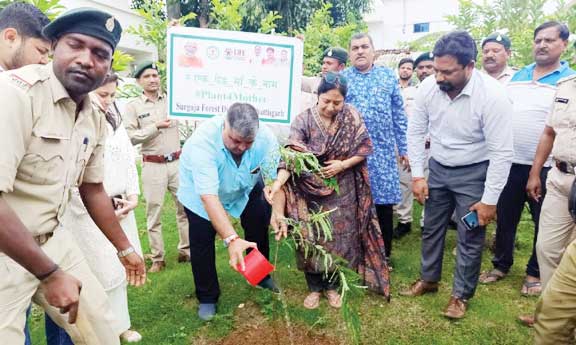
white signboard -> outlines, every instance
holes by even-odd
[[[272,123],[289,124],[298,113],[302,70],[302,42],[296,38],[243,32],[179,27],[173,27],[168,30],[168,53],[167,62],[169,113],[170,117],[199,119],[226,114],[228,107],[235,102],[250,103],[256,108],[262,121]]]

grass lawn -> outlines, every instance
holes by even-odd
[[[142,288],[129,290],[130,311],[133,327],[143,335],[142,345],[263,344],[350,344],[348,334],[340,313],[331,309],[323,298],[319,310],[311,311],[304,309],[302,302],[307,293],[303,275],[295,267],[294,254],[288,246],[280,244],[274,277],[284,291],[282,300],[265,291],[250,287],[239,274],[229,269],[227,254],[220,241],[216,244],[218,256],[217,262],[222,293],[218,307],[218,317],[209,323],[202,323],[196,314],[197,302],[195,298],[190,264],[177,264],[177,239],[174,206],[167,194],[163,219],[164,235],[167,252],[167,269],[160,273],[149,275],[149,282]],[[531,222],[525,213],[520,225],[515,265],[506,279],[490,286],[479,285],[475,298],[471,302],[466,318],[456,322],[447,320],[441,314],[450,296],[455,257],[451,253],[456,241],[456,231],[449,231],[446,242],[443,279],[438,293],[416,298],[399,297],[397,292],[418,277],[420,257],[420,230],[416,216],[412,233],[393,244],[392,300],[388,304],[380,296],[370,293],[352,297],[351,303],[358,312],[362,325],[363,344],[532,344],[532,331],[519,325],[515,320],[517,315],[531,312],[537,299],[521,297],[519,293],[527,260],[530,252],[533,232]],[[43,314],[35,308],[31,320],[33,344],[45,344]],[[148,251],[143,199],[136,212],[144,252]],[[482,270],[491,268],[491,253],[485,250]],[[271,340],[256,343],[248,338],[260,336]],[[274,262],[276,243],[271,239],[271,255]],[[421,214],[419,206],[413,214]],[[306,341],[306,337],[317,339]]]

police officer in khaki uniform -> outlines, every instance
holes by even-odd
[[[485,38],[482,42],[481,49],[482,47],[482,61],[483,71],[504,84],[507,84],[518,70],[519,69],[511,67],[507,64],[512,54],[511,49],[511,40],[507,35],[495,32]]]
[[[346,64],[348,59],[348,53],[345,49],[338,47],[331,47],[326,49],[323,53],[322,57],[322,61],[321,74],[323,75],[327,72],[340,72],[346,68]],[[309,77],[303,76],[302,79],[302,91],[307,93],[311,93],[317,96],[317,90],[321,80],[320,76]]]
[[[527,186],[527,190],[532,198],[537,199],[541,197],[541,183],[537,177],[551,152],[553,159],[553,166],[548,175],[546,184],[547,192],[543,202],[540,218],[540,231],[538,235],[536,247],[541,276],[542,288],[544,289],[558,265],[564,251],[575,235],[576,226],[573,221],[567,208],[569,192],[575,177],[576,161],[576,119],[574,115],[576,110],[576,74],[559,81],[554,101],[554,105],[539,143]]]
[[[547,318],[556,313],[560,313],[561,309],[568,310],[561,300],[555,299],[549,294],[553,291],[560,292],[557,287],[551,287],[549,292],[547,287],[563,256],[565,251],[576,235],[576,226],[571,217],[568,207],[568,202],[570,190],[575,179],[576,159],[576,116],[574,116],[576,109],[576,75],[562,79],[558,82],[552,110],[540,139],[526,189],[531,198],[538,200],[542,197],[542,187],[540,177],[541,170],[551,153],[553,158],[553,165],[548,174],[546,182],[546,197],[544,198],[540,215],[539,231],[536,243],[536,248],[543,294],[541,301],[546,301],[546,305],[539,305],[537,312],[544,312],[548,314],[545,318],[549,324],[540,323],[540,332],[554,328],[554,320]],[[529,326],[533,325],[535,318],[531,315],[523,315],[519,317],[521,322]],[[559,343],[572,343],[570,342],[555,342]]]
[[[576,291],[576,241],[572,241],[568,246],[557,268],[537,304],[535,316],[535,344],[540,345],[573,344],[576,325],[576,296],[573,291]]]
[[[110,69],[113,51],[121,36],[120,23],[107,13],[91,9],[77,9],[64,14],[44,29],[44,35],[53,41],[54,62],[47,65],[32,65],[0,74],[0,103],[4,107],[0,117],[4,131],[0,139],[0,208],[0,320],[0,339],[3,344],[24,344],[25,312],[32,300],[41,306],[57,324],[64,328],[76,344],[112,345],[119,344],[119,336],[113,328],[114,317],[111,313],[105,292],[88,267],[80,250],[62,227],[61,220],[69,200],[71,187],[78,186],[87,210],[103,232],[119,251],[119,256],[127,271],[128,281],[133,285],[143,285],[146,276],[144,262],[134,251],[118,222],[110,201],[103,188],[103,153],[106,129],[104,116],[92,107],[87,94],[98,87]]]
[[[152,265],[148,272],[159,272],[165,268],[165,253],[161,220],[164,196],[167,189],[172,195],[177,209],[177,224],[179,235],[178,254],[178,262],[189,262],[190,258],[189,246],[188,223],[182,206],[178,201],[176,195],[179,186],[178,165],[181,150],[178,125],[178,120],[167,119],[167,109],[166,96],[160,93],[160,80],[157,67],[154,63],[146,62],[139,66],[133,75],[143,89],[143,94],[130,102],[126,108],[125,126],[133,144],[142,144],[141,153],[143,158],[142,177],[143,190],[146,201],[147,227],[151,251]]]

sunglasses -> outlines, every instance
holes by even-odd
[[[327,72],[324,77],[324,79],[326,83],[333,84],[339,84],[345,86],[347,86],[347,79],[342,75],[338,73],[332,72]]]

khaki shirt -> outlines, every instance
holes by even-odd
[[[496,79],[500,82],[505,85],[511,80],[513,76],[518,70],[517,68],[513,67],[507,66]],[[483,68],[482,70],[483,72],[489,75]]]
[[[180,150],[180,142],[178,124],[178,120],[171,120],[171,124],[169,128],[158,129],[155,123],[167,119],[167,110],[166,95],[161,95],[156,102],[149,99],[144,95],[142,95],[129,102],[126,107],[125,126],[133,145],[142,144],[141,153],[145,155],[163,155],[172,153]]]
[[[312,77],[302,76],[302,84],[301,89],[303,92],[315,94],[316,96],[318,89],[319,85],[321,81],[321,77]]]
[[[27,228],[35,236],[53,232],[60,223],[70,197],[70,189],[84,183],[103,183],[103,161],[106,130],[106,120],[102,113],[93,107],[88,97],[83,101],[77,115],[77,107],[53,72],[52,63],[44,66],[31,65],[15,70],[5,72],[0,75],[0,102],[3,108],[0,114],[0,122],[2,126],[0,164],[0,197],[7,202]]]
[[[557,89],[554,100],[552,111],[547,120],[547,126],[552,127],[556,134],[551,155],[558,160],[576,164],[576,74],[560,80],[557,84]]]

